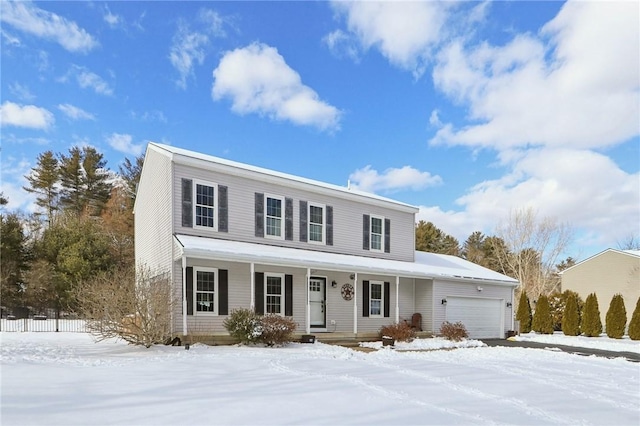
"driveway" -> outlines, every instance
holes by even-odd
[[[501,339],[482,339],[480,340],[489,346],[519,347],[551,350],[559,350],[564,352],[587,356],[595,355],[599,357],[614,358],[624,358],[632,362],[636,362],[640,363],[640,354],[632,352],[625,352],[611,351],[589,348],[561,345],[550,344],[537,342],[520,341],[516,341]]]

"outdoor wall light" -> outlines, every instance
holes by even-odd
[[[351,274],[350,276],[350,280],[351,278],[352,280],[355,278],[355,274]]]
[[[442,305],[446,305],[447,303],[447,299],[442,299],[441,302]]]
[[[334,279],[331,283],[332,288],[336,288],[337,287],[337,283]]]
[[[483,291],[483,288],[479,286],[477,288],[478,293],[479,292]]]
[[[512,308],[512,303],[511,302],[507,302],[506,305],[506,307],[510,308],[511,306]]]

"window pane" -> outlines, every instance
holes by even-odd
[[[381,301],[379,300],[371,300],[370,305],[370,315],[380,315],[381,313]]]
[[[202,293],[198,292],[196,295],[196,307],[198,312],[214,312],[214,293]]]
[[[269,276],[267,278],[267,286],[266,293],[271,295],[275,294],[280,295],[282,286],[281,283],[281,277]]]
[[[215,287],[215,273],[207,271],[197,271],[197,291],[214,291]]]
[[[282,216],[281,211],[281,206],[282,202],[280,199],[268,198],[267,199],[267,216],[280,217]]]
[[[371,249],[377,250],[381,250],[382,245],[381,244],[382,237],[379,235],[372,234],[371,237]]]
[[[322,234],[323,234],[321,225],[317,225],[311,224],[309,227],[309,240],[312,241],[316,241],[321,242],[323,241]]]
[[[267,235],[276,236],[281,236],[281,219],[271,218],[272,217],[267,217],[266,223],[267,221],[266,231]]]
[[[267,296],[266,305],[266,313],[275,314],[280,314],[281,312],[281,297],[279,296]]]
[[[371,232],[375,234],[382,234],[382,219],[376,218],[372,218],[371,221]]]
[[[322,225],[323,221],[323,209],[320,207],[315,206],[311,206],[310,209],[310,223]]]
[[[382,286],[379,284],[371,284],[371,298],[374,299],[381,299],[382,297]]]

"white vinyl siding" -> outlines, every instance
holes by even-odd
[[[203,227],[217,230],[217,218],[216,209],[217,205],[216,198],[218,194],[217,185],[212,183],[197,181],[193,181],[194,219],[193,224],[197,227]]]
[[[309,242],[313,243],[324,244],[326,240],[325,238],[326,222],[326,206],[314,203],[309,203],[308,208],[308,236]]]

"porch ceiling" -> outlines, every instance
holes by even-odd
[[[499,285],[517,286],[518,282],[511,278],[457,257],[416,251],[415,262],[409,262],[308,250],[192,236],[177,234],[175,238],[181,247],[182,256],[206,259],[253,263],[293,267],[320,269],[356,273],[354,272],[422,279],[432,279],[437,278],[460,281],[476,281],[492,282]]]

